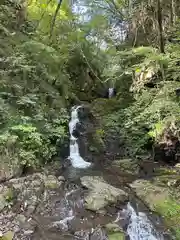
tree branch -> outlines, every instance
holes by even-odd
[[[58,5],[57,5],[55,13],[53,17],[51,26],[50,31],[50,39],[52,37],[53,29],[55,24],[56,18],[62,4],[62,1],[64,0],[59,0]]]

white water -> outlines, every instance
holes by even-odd
[[[91,164],[91,163],[84,161],[84,159],[80,156],[78,143],[77,140],[78,139],[73,136],[73,130],[77,129],[76,128],[76,124],[79,123],[78,114],[78,109],[82,106],[76,106],[78,107],[73,107],[71,111],[71,119],[69,123],[70,142],[70,154],[69,158],[71,162],[73,167],[78,168],[86,168],[90,166]]]
[[[109,88],[108,91],[108,97],[111,98],[113,97],[114,93],[114,88]]]
[[[152,225],[145,213],[140,212],[136,213],[132,206],[131,206],[129,202],[127,206],[127,211],[129,212],[130,220],[127,230],[127,232],[130,238],[130,240],[162,240],[164,239],[162,235],[158,234]]]
[[[157,232],[150,221],[145,213],[140,212],[136,213],[136,212],[129,202],[128,202],[127,207],[127,208],[118,213],[118,215],[115,221],[116,222],[125,218],[125,216],[129,218],[129,223],[127,229],[127,233],[129,236],[130,240],[164,240],[163,236]],[[79,123],[78,114],[78,110],[80,106],[76,107],[73,107],[71,113],[71,119],[69,123],[70,141],[70,154],[69,159],[70,159],[73,166],[73,167],[78,168],[88,168],[91,164],[91,163],[84,161],[84,159],[80,156],[78,142],[77,143],[77,138],[73,136],[73,130],[76,129],[76,124]],[[67,227],[67,223],[73,219],[74,217],[72,209],[71,208],[67,215],[64,219],[56,223],[63,225],[65,227]],[[109,88],[109,97],[110,99],[113,95],[114,90],[113,88]],[[68,192],[66,196],[67,197],[71,195],[71,194],[75,192],[75,190],[71,190],[73,191]],[[81,201],[79,205],[82,205]]]

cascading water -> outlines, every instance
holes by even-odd
[[[145,213],[141,212],[136,213],[136,212],[133,208],[129,202],[127,206],[127,210],[129,213],[130,217],[129,222],[130,220],[127,230],[127,232],[130,238],[130,240],[162,240],[164,239],[162,235],[158,233],[157,232],[152,225],[150,221]]]
[[[77,138],[73,136],[73,132],[76,128],[76,124],[79,123],[78,113],[78,109],[82,106],[73,106],[71,112],[71,119],[69,123],[70,141],[70,154],[69,158],[71,162],[73,167],[78,168],[87,168],[92,165],[91,164],[91,163],[84,161],[84,159],[80,156],[78,142],[77,143]]]
[[[111,98],[113,97],[114,93],[114,88],[109,88],[108,91],[108,97]]]

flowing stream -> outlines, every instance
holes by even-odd
[[[130,240],[162,240],[164,239],[162,235],[158,233],[157,232],[154,228],[153,225],[145,213],[135,211],[135,210],[130,203],[128,203],[126,208],[119,212],[114,220],[116,223],[120,220],[122,213],[126,216],[125,218],[129,217],[128,218],[128,224],[126,230]],[[91,163],[84,161],[84,159],[80,156],[78,142],[77,143],[78,138],[77,138],[73,135],[73,131],[76,130],[76,125],[80,122],[78,116],[78,110],[81,106],[75,106],[72,108],[71,115],[71,119],[69,123],[70,141],[70,154],[69,158],[71,161],[73,167],[76,168],[84,168],[82,169],[88,168],[91,164]],[[71,190],[67,192],[63,200],[67,207],[64,209],[66,209],[66,216],[61,220],[57,223],[67,228],[67,223],[74,219],[75,217],[75,213],[72,207],[69,208],[70,204],[68,198],[68,197],[72,195],[77,191]],[[109,88],[109,97],[110,99],[113,95],[114,88]],[[104,237],[103,233],[101,231],[102,238],[96,238],[102,240],[107,239],[109,239]],[[76,201],[75,205],[79,204],[80,200],[79,200],[77,201]],[[82,207],[83,206],[82,199],[81,202],[80,206]],[[82,239],[86,239],[85,235]]]
[[[130,217],[129,226],[128,224],[127,232],[130,238],[130,240],[162,240],[164,239],[162,235],[157,232],[154,228],[151,222],[148,218],[146,214],[142,212],[136,212],[130,203],[128,203],[127,206],[128,212],[129,210]]]
[[[57,240],[61,239],[66,240],[111,240],[120,239],[117,235],[113,238],[107,227],[107,224],[115,224],[115,227],[125,236],[124,240],[168,240],[164,236],[164,231],[160,219],[156,216],[152,217],[151,213],[145,208],[141,204],[129,191],[130,202],[123,204],[119,203],[107,205],[104,209],[105,213],[100,213],[97,211],[89,211],[86,207],[85,199],[87,194],[90,194],[91,189],[82,187],[81,180],[82,176],[95,176],[102,177],[110,186],[114,186],[117,188],[123,188],[128,181],[130,181],[129,176],[125,176],[121,169],[117,169],[116,174],[112,173],[115,171],[108,171],[105,166],[100,166],[93,164],[91,168],[91,163],[85,161],[80,155],[78,143],[78,139],[74,133],[77,129],[77,126],[80,122],[78,111],[82,106],[74,106],[71,111],[71,118],[69,123],[70,141],[70,154],[69,158],[72,164],[65,169],[62,170],[62,174],[65,181],[62,187],[44,192],[44,196],[36,211],[36,218],[42,227],[36,231],[32,240]],[[108,166],[108,169],[113,170],[113,166]],[[116,178],[117,174],[120,178]]]

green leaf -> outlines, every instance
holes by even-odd
[[[142,71],[140,70],[142,69],[138,68],[135,70],[137,74],[138,73]]]

